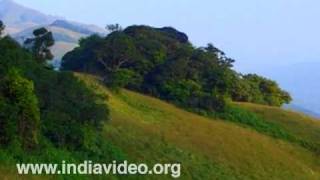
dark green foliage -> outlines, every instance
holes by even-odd
[[[0,39],[2,35],[5,28],[5,26],[1,20],[0,21]]]
[[[13,142],[15,138],[22,144],[23,149],[33,149],[37,146],[38,142],[38,137],[40,126],[40,113],[38,105],[38,101],[36,96],[34,90],[33,82],[26,79],[21,76],[16,69],[10,69],[7,75],[0,81],[1,105],[1,111],[0,120],[2,125],[1,128],[0,139],[2,139],[1,144],[9,144]]]
[[[109,73],[115,72],[126,64],[128,64],[132,63],[135,59],[137,55],[137,51],[132,39],[128,36],[127,35],[120,32],[113,32],[112,35],[107,37],[104,42],[102,46],[98,49],[96,49],[96,53],[95,53],[97,61],[104,67],[106,72]],[[111,53],[104,53],[106,52],[113,52]]]
[[[281,90],[276,82],[257,75],[255,74],[249,74],[247,75],[241,76],[241,78],[238,83],[234,84],[234,88],[231,94],[232,94],[234,100],[239,101],[252,102],[269,105],[274,106],[280,106],[288,103],[292,100],[290,94],[285,91]]]
[[[167,91],[168,97],[168,98],[178,102],[180,102],[183,104],[188,104],[188,101],[191,96],[196,97],[200,95],[201,95],[201,87],[197,82],[190,80],[180,80],[182,81],[174,82],[172,81],[165,84],[163,88],[166,93]]]
[[[118,88],[127,86],[129,83],[134,84],[135,80],[134,82],[135,76],[135,72],[131,70],[127,69],[120,69],[116,71],[116,72],[108,74],[104,81],[107,85],[113,89],[117,90]]]
[[[95,53],[96,55],[96,51],[95,48],[101,46],[102,46],[103,40],[100,36],[96,35],[93,35],[79,41],[79,47],[75,48],[72,52],[73,53],[68,53],[63,57],[70,60],[66,61],[62,61],[62,70],[69,69],[74,69],[75,71],[79,71],[81,70],[89,73],[103,76],[105,74],[105,70],[103,66],[101,66],[99,62],[95,60],[92,60],[92,58],[96,58]]]
[[[44,122],[44,134],[56,145],[62,147],[78,148],[84,145],[84,134],[82,130],[82,126],[88,126],[93,128],[98,132],[103,127],[102,123],[108,119],[106,116],[108,112],[104,105],[98,103],[99,97],[92,92],[80,81],[70,73],[40,72],[36,76],[45,77],[38,80],[42,82],[36,87],[41,100],[40,107],[42,111],[42,118],[48,120]]]
[[[291,141],[295,141],[295,138],[280,127],[267,121],[266,121],[254,113],[245,110],[239,107],[235,106],[229,106],[225,111],[217,114],[217,116],[223,119],[238,123],[244,125],[251,127],[260,132],[267,134],[276,138],[279,138]]]
[[[166,27],[162,28],[157,29],[162,32],[167,33],[165,34],[171,38],[177,39],[179,42],[184,43],[188,43],[188,37],[187,35],[183,33],[178,31],[171,27]]]
[[[110,32],[121,31],[122,29],[122,27],[118,24],[110,24],[106,26],[106,29]]]
[[[56,148],[61,148],[72,151],[82,151],[89,153],[100,151],[100,155],[104,153],[105,144],[101,142],[93,141],[93,139],[99,139],[103,124],[108,118],[109,113],[106,105],[101,102],[106,97],[101,97],[93,92],[81,81],[72,73],[64,72],[57,72],[45,68],[42,64],[35,61],[30,53],[9,37],[6,37],[0,40],[0,122],[1,126],[0,135],[0,144],[6,147],[29,149],[45,148],[43,143],[46,142],[52,145]],[[44,32],[39,30],[36,34]]]
[[[114,25],[110,27],[113,31],[106,37],[93,36],[81,41],[79,47],[65,55],[62,62],[62,70],[68,70],[85,72],[98,75],[103,78],[108,86],[114,88],[120,88],[124,87],[155,96],[175,103],[186,108],[195,110],[216,111],[223,111],[229,99],[237,101],[244,101],[278,106],[291,101],[289,94],[281,90],[275,82],[264,79],[258,81],[248,78],[252,75],[243,76],[237,73],[232,69],[234,60],[226,56],[224,52],[210,44],[202,48],[195,48],[189,43],[187,35],[170,27],[160,28],[154,28],[146,26],[131,26],[123,30],[118,28],[119,26]]]
[[[54,45],[54,40],[52,32],[50,32],[45,28],[40,28],[33,31],[34,38],[28,38],[24,43],[25,46],[31,51],[34,56],[34,57],[39,63],[43,63],[47,61],[45,60],[52,60],[53,58],[53,56],[50,50],[50,47]]]

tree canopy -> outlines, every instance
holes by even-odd
[[[81,150],[86,149],[86,153],[92,150],[87,145],[88,138],[92,138],[92,131],[98,138],[104,122],[109,119],[107,105],[99,103],[102,97],[93,92],[81,81],[70,72],[57,72],[51,69],[45,68],[44,63],[38,63],[35,59],[35,55],[21,46],[14,40],[10,36],[0,39],[0,141],[0,146],[8,148],[11,147],[17,147],[23,150],[35,150],[40,146],[47,146],[49,143],[56,147],[61,147],[68,150]],[[45,29],[39,29],[34,32],[36,38],[30,41],[37,44],[46,46],[35,49],[43,51],[53,43],[46,40],[51,34]]]
[[[238,101],[250,102],[275,106],[280,106],[291,101],[290,95],[281,89],[275,82],[256,75],[243,75],[233,70],[233,63],[236,61],[227,56],[224,52],[210,43],[204,47],[195,47],[190,43],[186,34],[171,27],[157,28],[146,26],[130,26],[123,30],[115,30],[105,37],[94,35],[80,41],[80,46],[65,55],[62,62],[62,70],[68,70],[86,72],[101,76],[107,85],[111,87],[117,86],[119,88],[123,87],[149,94],[170,101],[182,106],[196,110],[217,111],[223,111],[226,105],[229,100]],[[112,29],[118,29],[113,26]]]
[[[50,50],[50,47],[54,45],[54,40],[52,32],[48,31],[47,29],[42,27],[33,31],[34,38],[28,38],[24,43],[25,47],[26,47],[33,53],[34,57],[38,62],[43,63],[47,61],[48,60],[52,60],[54,56],[53,55]]]

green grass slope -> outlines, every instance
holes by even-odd
[[[303,114],[287,110],[284,110],[280,108],[253,104],[247,103],[237,103],[239,106],[257,114],[264,119],[269,122],[276,124],[297,137],[306,141],[313,144],[320,157],[320,145],[319,141],[320,137],[320,122],[319,120]]]
[[[107,141],[120,148],[132,162],[146,162],[150,164],[157,163],[180,162],[182,166],[182,179],[300,179],[320,179],[320,160],[318,155],[300,146],[261,134],[252,129],[240,126],[234,123],[220,120],[206,118],[180,109],[163,101],[126,90],[116,93],[112,93],[95,78],[91,76],[78,74],[78,77],[85,81],[87,85],[106,98],[106,102],[110,107],[112,120],[104,125],[104,135]],[[280,124],[289,131],[312,141],[316,141],[319,134],[319,124],[303,116],[275,108],[245,104],[239,105],[256,112],[270,121]],[[170,176],[145,176],[146,179],[157,179],[170,178]]]

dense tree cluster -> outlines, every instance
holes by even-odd
[[[38,54],[34,49],[24,49],[16,42],[8,36],[0,39],[0,142],[0,146],[7,147],[15,146],[25,150],[34,150],[48,142],[57,147],[62,147],[65,149],[74,149],[79,150],[85,148],[90,148],[96,146],[87,146],[88,138],[93,139],[92,134],[98,135],[102,127],[102,123],[108,119],[108,110],[105,104],[99,104],[102,100],[100,96],[91,91],[85,84],[69,72],[57,72],[47,68],[41,63],[39,63]],[[35,44],[38,44],[38,39],[51,34],[42,28],[40,34],[46,34],[33,40]],[[47,52],[44,48],[49,46],[52,42],[48,43],[46,40],[39,44],[45,45],[36,50]],[[96,143],[96,141],[91,141],[91,143]],[[35,33],[36,37],[39,34]]]
[[[16,140],[20,142],[24,149],[31,149],[35,147],[38,143],[38,139],[40,118],[40,112],[38,104],[38,100],[34,92],[34,87],[33,82],[21,76],[16,69],[10,69],[6,75],[1,79],[0,84],[0,114],[1,112],[0,119],[1,128],[0,133],[0,144],[7,144]]]
[[[242,75],[236,72],[232,69],[234,60],[226,56],[224,52],[210,44],[205,47],[195,48],[188,40],[187,35],[170,27],[160,28],[154,28],[146,26],[132,26],[123,30],[116,25],[108,26],[112,30],[110,34],[105,37],[101,37],[94,35],[80,41],[80,46],[75,49],[64,56],[62,64],[62,70],[68,70],[86,72],[101,76],[107,85],[114,88],[119,88],[124,87],[165,99],[173,102],[179,105],[195,110],[220,111],[224,109],[228,100],[251,102],[276,106],[281,106],[282,104],[290,102],[291,99],[288,93],[280,89],[276,83],[272,81],[256,75]]]
[[[233,99],[236,101],[252,102],[274,106],[281,106],[281,105],[290,103],[292,99],[288,92],[281,90],[276,82],[263,77],[259,76],[255,74],[249,74],[247,75],[242,75],[238,81],[238,83],[234,84],[233,90],[231,94]]]

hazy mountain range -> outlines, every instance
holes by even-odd
[[[94,25],[90,25],[69,21],[62,17],[50,16],[33,9],[20,5],[11,0],[0,0],[0,19],[5,23],[6,27],[6,33],[8,33],[20,42],[23,42],[27,38],[31,36],[34,29],[41,27],[45,27],[54,33],[55,44],[52,48],[53,53],[55,56],[54,64],[58,65],[61,58],[65,53],[71,50],[76,47],[79,39],[96,33],[100,34],[104,34],[105,30],[99,27]]]
[[[33,27],[38,25],[49,24],[56,20],[60,18],[58,17],[57,17],[46,15],[40,12],[20,5],[11,0],[0,0],[0,19],[6,24],[7,28],[6,30],[10,33],[16,33],[26,28],[28,28]]]

